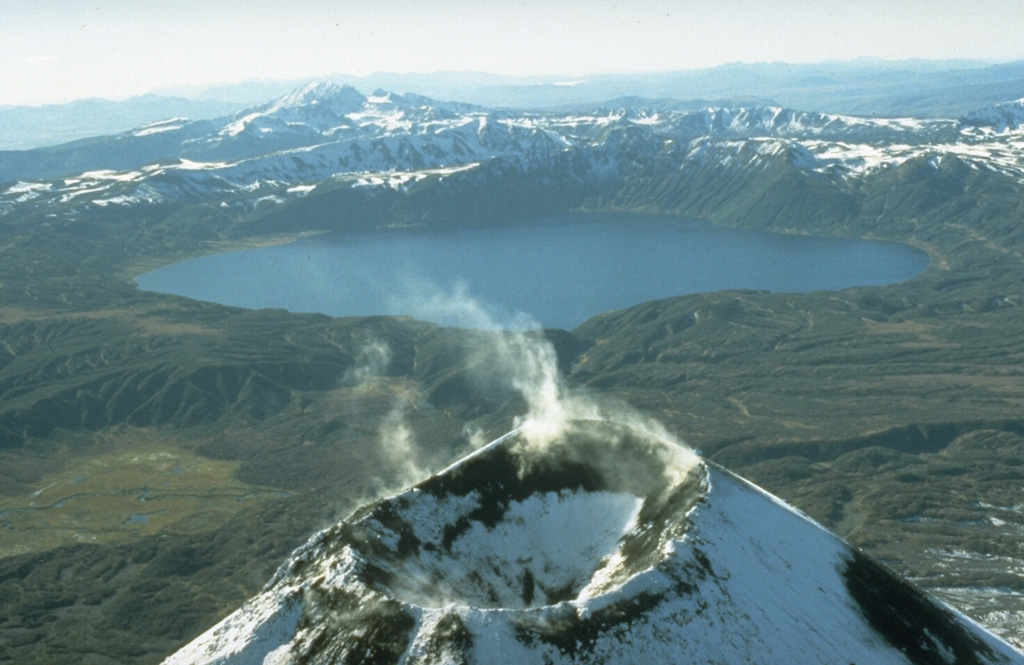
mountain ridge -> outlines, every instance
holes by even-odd
[[[417,90],[435,98],[466,100],[484,106],[547,109],[568,104],[583,104],[591,108],[605,100],[628,95],[688,100],[693,98],[720,99],[781,95],[782,105],[819,111],[866,115],[934,117],[956,117],[979,107],[1019,96],[1024,75],[1016,62],[998,64],[969,61],[874,62],[860,61],[781,66],[772,63],[728,65],[690,72],[587,76],[573,87],[555,85],[566,77],[526,79],[467,72],[441,72],[415,75],[379,73],[361,77],[340,74],[328,77],[331,81],[364,89]],[[246,81],[201,89],[185,86],[140,95],[124,101],[86,100],[41,106],[0,106],[0,118],[6,131],[0,139],[0,149],[33,148],[91,136],[112,134],[175,116],[202,118],[222,117],[307,84],[309,80],[286,81]],[[865,94],[860,78],[876,79],[874,97]],[[77,113],[86,103],[98,107],[84,118]],[[771,80],[770,90],[765,88],[764,81]],[[807,80],[819,81],[808,88]]]
[[[283,203],[303,198],[319,184],[348,182],[350,186],[385,183],[400,188],[447,169],[467,172],[490,160],[503,160],[520,173],[541,170],[562,151],[580,154],[571,177],[583,182],[629,171],[643,156],[675,154],[683,167],[713,144],[725,152],[714,159],[739,166],[747,157],[730,153],[729,140],[788,141],[792,165],[805,173],[838,182],[857,180],[867,172],[881,170],[927,154],[946,154],[1011,174],[1024,173],[1024,167],[1013,151],[1021,138],[1017,129],[984,110],[959,120],[881,119],[804,112],[773,106],[729,108],[711,107],[697,111],[667,111],[638,108],[603,108],[591,113],[515,113],[377,91],[369,96],[334,84],[314,83],[225,119],[192,122],[172,121],[150,124],[111,138],[99,138],[38,151],[0,152],[0,178],[12,183],[0,195],[0,208],[39,197],[39,203],[107,191],[109,196],[92,195],[93,200],[117,204],[202,199],[204,186],[223,201],[225,190],[234,190],[234,204],[252,207],[266,202]],[[188,181],[188,188],[161,186],[171,173],[175,182]],[[1012,104],[996,107],[1006,114],[1015,108]],[[683,142],[690,144],[689,155],[679,149]]]

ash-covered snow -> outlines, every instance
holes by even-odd
[[[642,501],[629,493],[581,492],[564,489],[558,492],[535,493],[521,501],[510,502],[502,521],[490,527],[477,520],[445,548],[445,533],[434,529],[429,538],[419,537],[423,546],[415,564],[415,575],[402,574],[395,584],[395,595],[408,603],[426,607],[456,604],[480,607],[519,609],[545,603],[549,595],[577,593],[600,567],[604,559],[615,552],[620,539],[633,529]],[[464,502],[466,498],[479,498],[472,495],[441,501],[414,501],[396,513],[412,524],[452,525],[479,507],[479,501]],[[463,510],[451,510],[450,501]]]

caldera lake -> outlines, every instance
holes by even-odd
[[[519,328],[542,327],[571,329],[596,314],[677,295],[733,289],[803,292],[897,283],[917,275],[929,267],[926,253],[903,244],[782,234],[724,228],[706,222],[633,215],[578,215],[533,220],[515,227],[445,231],[390,230],[364,234],[320,235],[285,244],[221,253],[170,265],[136,277],[141,289],[251,309],[274,308],[336,316],[405,315],[450,326]]]

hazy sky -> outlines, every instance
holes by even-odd
[[[361,1],[265,0],[0,0],[0,104],[41,104],[93,96],[117,99],[179,84],[212,84],[256,78],[290,79],[333,74],[467,70],[516,75],[582,76],[587,74],[692,69],[739,61],[809,62],[870,56],[884,58],[965,58],[1004,61],[1024,59],[1024,0],[524,0],[365,0]]]

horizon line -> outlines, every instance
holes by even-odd
[[[618,71],[604,71],[585,74],[509,74],[473,69],[445,69],[429,71],[398,71],[382,70],[364,74],[337,72],[326,74],[279,78],[255,76],[211,83],[183,83],[157,86],[144,91],[121,96],[104,96],[100,95],[70,98],[60,101],[49,101],[34,103],[0,103],[0,109],[53,107],[83,102],[124,102],[149,96],[197,100],[212,90],[253,85],[283,86],[290,85],[298,87],[313,82],[336,82],[340,80],[369,80],[375,77],[446,77],[467,76],[494,79],[493,86],[510,85],[576,85],[592,80],[637,76],[670,76],[676,74],[689,74],[741,67],[785,67],[809,68],[833,65],[860,65],[897,66],[903,64],[956,65],[956,69],[968,70],[1024,63],[1024,59],[998,60],[979,58],[909,58],[891,59],[866,55],[845,59],[840,58],[801,62],[781,60],[731,61],[705,67]],[[466,82],[466,86],[489,85],[481,82]],[[210,102],[233,100],[212,98]]]

